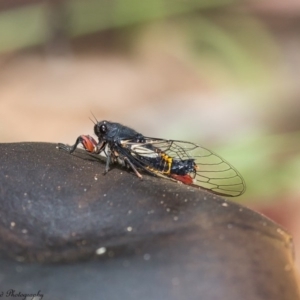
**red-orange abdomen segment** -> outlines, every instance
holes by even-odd
[[[170,174],[170,177],[187,185],[189,185],[193,184],[193,178],[189,175],[188,174],[184,175]]]

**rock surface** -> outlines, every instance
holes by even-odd
[[[44,299],[145,299],[163,299],[258,300],[262,299],[283,300],[300,299],[293,259],[293,248],[291,237],[279,226],[263,216],[237,204],[201,190],[166,180],[145,175],[143,180],[138,179],[133,173],[114,165],[108,174],[103,175],[105,163],[80,151],[72,155],[57,149],[55,144],[39,143],[16,143],[11,144],[0,144],[1,165],[0,170],[0,281],[2,292],[13,289],[17,292],[36,293],[39,289],[44,295]]]

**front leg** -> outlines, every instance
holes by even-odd
[[[80,143],[82,145],[86,151],[91,153],[98,154],[102,151],[105,146],[106,143],[102,142],[98,144],[91,136],[87,135],[82,135],[78,137],[74,145],[72,146],[67,145],[59,143],[58,146],[58,148],[66,151],[70,153],[73,153]]]

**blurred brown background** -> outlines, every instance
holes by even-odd
[[[300,90],[299,84],[300,66],[300,2],[296,0],[281,1],[181,0],[157,0],[149,1],[127,0],[118,1],[98,0],[12,1],[0,0],[0,142],[39,141],[73,143],[79,134],[92,134],[91,111],[98,118],[121,122],[149,136],[192,141],[212,149],[234,165],[244,177],[247,185],[246,193],[235,200],[262,212],[284,226],[294,235],[297,261],[300,268]]]

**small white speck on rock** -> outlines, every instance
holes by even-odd
[[[222,204],[223,207],[228,207],[228,203],[225,202],[223,203]]]
[[[128,228],[127,226],[127,231],[130,232],[134,229],[130,226]]]
[[[106,253],[106,248],[105,247],[101,247],[97,249],[96,248],[96,253],[97,255],[101,255],[105,253]]]
[[[143,259],[147,261],[150,260],[151,256],[151,255],[147,253],[145,254],[144,254],[143,258],[145,258]]]
[[[123,267],[129,267],[130,266],[130,262],[126,260],[124,260],[123,263]]]
[[[21,266],[16,266],[16,271],[19,273],[23,271],[23,267]]]
[[[220,240],[224,240],[225,239],[224,235],[220,234],[219,237]]]
[[[179,279],[176,277],[172,278],[171,282],[172,280],[172,285],[174,286],[178,286],[180,283]]]
[[[22,256],[17,256],[15,259],[19,262],[24,262],[25,260],[26,259]]]

